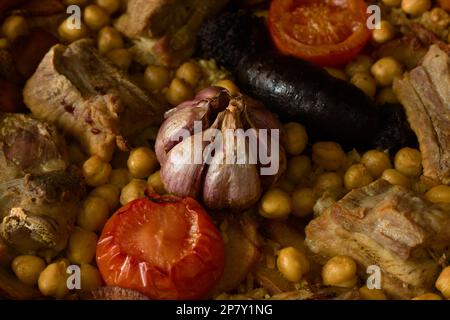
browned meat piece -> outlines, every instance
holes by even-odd
[[[121,149],[126,149],[125,138],[130,137],[149,125],[158,124],[162,121],[165,105],[154,97],[147,94],[128,79],[126,75],[112,65],[98,54],[90,40],[80,40],[68,46],[56,45],[45,56],[34,75],[28,80],[23,91],[25,104],[30,108],[34,115],[38,118],[54,124],[68,134],[78,140],[90,155],[96,154],[108,162],[111,158],[116,145]]]
[[[30,16],[45,16],[52,15],[60,13],[65,13],[66,6],[59,0],[29,0],[22,5],[17,9],[23,14]]]
[[[441,207],[432,205],[408,190],[400,186],[394,186],[383,180],[379,180],[366,187],[352,191],[317,218],[310,222],[306,229],[306,243],[312,252],[325,259],[338,255],[346,255],[351,257],[363,267],[362,273],[369,265],[378,265],[382,271],[382,286],[386,293],[395,298],[411,298],[425,292],[433,290],[435,280],[439,273],[441,267],[437,261],[433,260],[432,255],[442,255],[445,246],[450,245],[450,214]]]
[[[431,178],[440,180],[446,184],[450,184],[450,66],[450,59],[448,55],[433,44],[430,48],[421,65],[404,75],[403,79],[397,79],[394,83],[394,90],[397,96],[405,108],[408,120],[412,129],[416,134],[418,138],[422,155],[424,171],[425,175]]]
[[[350,289],[334,287],[326,287],[328,288],[320,287],[311,287],[298,290],[276,294],[271,297],[271,300],[331,300],[359,300],[360,298],[359,291],[355,289]]]
[[[21,177],[28,173],[38,174],[60,170],[65,171],[68,165],[66,146],[63,137],[59,135],[54,127],[29,116],[21,114],[10,114],[0,113],[0,182],[9,180]]]
[[[403,37],[392,40],[382,45],[377,49],[376,54],[377,58],[380,58],[388,56],[393,57],[407,67],[408,71],[409,70],[417,66],[426,53],[428,48],[421,43],[417,37],[408,35]]]
[[[155,63],[170,66],[176,66],[193,54],[197,32],[201,24],[205,18],[216,13],[227,4],[228,0],[156,0],[152,1],[144,0],[129,0],[127,7],[127,12],[120,17],[116,22],[115,27],[129,38],[136,39],[136,45],[132,51],[140,62],[145,63]]]
[[[49,259],[58,254],[66,245],[70,233],[79,210],[79,205],[84,193],[84,188],[81,176],[77,172],[55,171],[49,173],[34,175],[27,174],[25,177],[0,183],[0,218],[2,222],[0,226],[0,236],[10,245],[21,253],[26,254],[37,254]]]
[[[17,70],[24,79],[29,78],[34,73],[40,62],[45,55],[52,46],[58,43],[58,39],[48,32],[39,28],[33,28],[28,35],[20,38],[14,42],[11,48],[11,52],[14,58],[15,65]]]
[[[193,4],[193,0],[178,1],[174,0],[155,0],[151,1],[145,0],[129,0],[127,4],[127,11],[118,20],[115,26],[124,34],[130,38],[134,38],[138,36],[151,37],[161,36],[172,24],[179,28],[182,24],[183,20],[180,21],[175,19],[178,16],[183,17],[188,14],[189,7]]]
[[[143,295],[137,291],[122,288],[118,287],[106,286],[108,287],[102,287],[87,291],[82,291],[70,297],[69,296],[69,300],[149,300],[149,298]]]
[[[255,265],[260,255],[261,238],[257,232],[257,227],[255,223],[251,218],[245,216],[238,218],[227,218],[221,223],[225,227],[223,231],[223,235],[225,247],[225,265],[223,274],[221,279],[213,291],[213,296],[224,292],[228,292],[235,289],[246,277]]]
[[[415,36],[420,39],[421,42],[427,46],[436,45],[447,54],[450,55],[450,45],[446,43],[446,42],[442,40],[435,34],[432,31],[428,30],[423,26],[417,23],[412,23],[408,25],[408,27]]]

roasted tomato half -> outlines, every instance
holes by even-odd
[[[269,27],[271,35],[276,46],[283,54],[290,55],[324,66],[338,66],[350,61],[359,53],[371,37],[371,32],[367,27],[367,6],[363,0],[272,0],[269,15]]]
[[[118,210],[105,225],[97,246],[96,258],[100,272],[107,285],[114,285],[139,291],[153,299],[198,299],[205,298],[221,277],[224,266],[224,247],[221,235],[206,212],[194,199],[152,195],[146,198],[135,200]]]

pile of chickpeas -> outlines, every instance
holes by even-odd
[[[401,76],[405,70],[405,62],[396,60],[395,58],[390,56],[382,57],[375,61],[368,55],[360,54],[342,69],[330,68],[325,68],[329,73],[337,78],[348,81],[363,91],[368,96],[376,100],[377,103],[381,105],[387,103],[398,103],[398,99],[392,89],[394,79]],[[386,6],[391,8],[400,7],[402,11],[412,18],[418,17],[430,10],[432,6],[431,0],[382,0],[381,2]],[[387,20],[381,20],[373,31],[372,36],[372,42],[375,47],[383,44],[395,38],[398,34],[392,24]],[[439,7],[434,9],[443,11]],[[448,40],[450,43],[450,35]]]
[[[440,204],[450,204],[450,186],[444,185],[422,175],[422,158],[419,150],[408,147],[400,149],[394,156],[392,160],[387,152],[379,150],[370,150],[361,155],[355,150],[346,153],[338,143],[325,141],[316,143],[308,150],[308,136],[306,130],[300,123],[291,122],[284,125],[286,136],[286,143],[285,148],[288,155],[287,170],[276,185],[264,193],[259,203],[259,213],[266,219],[284,219],[292,215],[304,219],[311,219],[318,198],[328,192],[341,197],[352,190],[366,186],[380,178],[386,180],[392,184],[401,186],[419,192],[430,202]],[[355,261],[348,257],[334,257],[323,266],[322,278],[324,285],[353,288],[357,282]],[[280,272],[287,280],[297,283],[309,269],[309,263],[304,254],[294,247],[281,248],[277,253],[277,267]],[[365,287],[359,289],[362,299],[387,299],[382,290],[371,290]],[[449,272],[444,270],[436,286],[446,298],[448,295],[448,288]]]
[[[128,155],[125,163],[118,161],[106,162],[96,155],[87,159],[77,144],[69,144],[69,156],[72,162],[81,166],[86,183],[92,189],[84,201],[76,221],[76,226],[70,236],[65,252],[50,262],[34,255],[24,255],[16,257],[11,264],[11,268],[19,280],[27,285],[37,287],[43,295],[59,299],[67,295],[69,291],[67,284],[68,277],[67,268],[73,264],[80,266],[81,280],[81,289],[90,290],[102,285],[102,280],[94,261],[96,247],[99,235],[109,217],[120,205],[124,205],[133,200],[143,197],[146,192],[162,194],[166,192],[162,183],[155,152],[147,147],[134,148]],[[62,22],[57,31],[62,43],[68,44],[83,38],[94,38],[99,52],[119,68],[127,72],[134,58],[126,47],[126,42],[120,33],[112,25],[113,18],[117,17],[124,8],[125,0],[64,0],[65,5],[77,5],[83,8],[81,25],[79,29],[70,29],[68,19]],[[142,86],[150,92],[163,96],[171,106],[175,106],[182,102],[193,98],[198,90],[213,84],[227,88],[232,94],[239,91],[232,81],[228,80],[229,74],[216,66],[214,61],[189,60],[176,69],[155,65],[148,65],[140,78]],[[29,27],[25,17],[14,15],[5,19],[1,27],[0,48],[7,48],[11,42],[29,32]]]
[[[370,150],[361,155],[354,149],[347,154],[337,142],[318,142],[312,145],[309,156],[304,152],[308,143],[308,138],[305,128],[299,123],[291,122],[284,126],[286,134],[286,150],[288,154],[287,170],[276,186],[268,191],[262,196],[259,206],[259,212],[263,217],[272,219],[279,218],[287,218],[290,214],[302,218],[309,218],[317,201],[325,192],[333,192],[342,195],[354,189],[363,187],[380,178],[384,179],[394,185],[399,185],[413,190],[420,193],[429,201],[435,203],[450,203],[450,187],[422,175],[422,159],[420,151],[414,148],[406,147],[399,150],[394,156],[392,162],[388,153],[380,150]]]
[[[292,215],[301,218],[311,218],[317,201],[326,191],[342,196],[353,189],[364,187],[380,177],[394,184],[419,191],[429,202],[450,204],[450,186],[440,184],[422,175],[421,155],[418,149],[404,148],[396,152],[392,162],[389,154],[381,150],[370,150],[360,156],[355,150],[347,153],[335,142],[317,142],[308,150],[308,134],[300,123],[292,122],[284,125],[286,133],[287,171],[276,186],[265,192],[259,203],[259,214],[268,219],[282,219]],[[98,236],[109,217],[120,206],[142,197],[147,193],[166,194],[154,150],[147,147],[138,147],[108,163],[97,156],[92,156],[87,159],[75,144],[70,144],[69,149],[71,160],[81,166],[86,183],[92,189],[83,203],[64,253],[53,261],[45,261],[38,256],[24,255],[16,257],[10,266],[19,280],[28,285],[37,286],[44,296],[62,298],[69,293],[67,267],[73,263],[81,267],[81,288],[87,290],[102,286],[102,281],[94,260]],[[80,29],[69,29],[67,19],[57,29],[62,42],[69,43],[85,37],[96,37],[98,51],[121,69],[128,70],[132,62],[132,57],[121,34],[111,26],[112,19],[124,8],[125,0],[96,0],[91,3],[87,0],[64,0],[67,5],[75,4],[83,7],[83,21]],[[212,82],[205,84],[206,70],[204,61],[189,60],[175,70],[163,66],[147,65],[142,78],[143,86],[151,92],[162,94],[172,106],[193,98],[196,92],[203,87],[212,83],[225,88],[233,94],[240,92],[235,84],[224,75]],[[343,69],[327,69],[332,75],[349,81],[380,103],[398,103],[392,88],[393,80],[402,74],[404,67],[392,57],[384,57],[375,62],[368,55],[359,55]],[[350,288],[357,284],[356,263],[350,257],[338,256],[331,258],[322,268],[323,285]],[[305,253],[291,246],[279,249],[276,255],[276,267],[289,282],[298,283],[311,268]],[[4,38],[0,38],[0,48],[7,47],[12,40],[28,33],[28,25],[23,17],[15,15],[7,18],[1,28]],[[430,0],[382,0],[387,6],[400,6],[408,14],[418,16],[431,8]],[[384,19],[373,33],[373,43],[381,44],[391,40],[395,35],[394,27]],[[445,298],[450,299],[450,266],[442,271],[436,282],[436,287]],[[358,290],[362,299],[387,299],[382,290],[371,290],[364,286]],[[443,299],[435,293],[428,293],[414,299]]]
[[[157,94],[162,94],[171,106],[176,106],[181,103],[192,99],[198,91],[212,84],[227,88],[233,95],[239,91],[232,81],[228,79],[223,79],[230,76],[226,73],[221,73],[220,70],[214,70],[208,69],[208,64],[203,64],[201,59],[199,62],[191,60],[178,67],[175,71],[163,66],[152,65],[148,65],[144,74],[144,86],[149,90]],[[216,72],[219,76],[218,81],[208,82],[207,72]]]

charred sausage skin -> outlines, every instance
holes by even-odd
[[[346,146],[367,148],[371,144],[377,128],[377,114],[374,102],[355,86],[331,76],[324,69],[302,60],[281,55],[273,47],[263,20],[241,12],[227,12],[204,22],[198,36],[198,52],[200,56],[214,59],[229,69],[236,78],[238,86],[246,93],[258,99],[285,121],[297,121],[307,126],[311,141],[327,139],[339,142]]]
[[[377,127],[376,107],[370,98],[360,90],[346,82],[330,76],[325,70],[305,61],[281,55],[272,51],[253,54],[242,58],[235,73],[239,84],[244,91],[250,93],[265,103],[272,111],[278,113],[284,121],[299,121],[307,126],[308,132],[314,140],[336,140],[345,145],[361,146],[372,140]]]

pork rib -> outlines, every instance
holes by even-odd
[[[28,80],[23,91],[25,103],[36,117],[54,124],[68,134],[79,140],[89,154],[96,154],[108,162],[111,158],[116,145],[125,150],[125,138],[131,136],[147,126],[161,123],[165,106],[158,99],[147,94],[128,79],[126,75],[112,65],[98,54],[90,40],[80,40],[67,46],[58,44],[51,49],[43,59],[34,75]]]
[[[424,174],[429,177],[439,180],[446,184],[450,184],[450,59],[447,54],[437,46],[433,44],[424,58],[422,64],[404,75],[403,79],[397,79],[394,83],[394,90],[397,96],[405,108],[408,120],[419,141],[421,151],[424,170]]]
[[[325,259],[338,255],[346,255],[351,257],[363,267],[363,272],[368,266],[375,265],[381,268],[382,274],[382,286],[386,293],[395,298],[410,298],[432,290],[437,276],[441,268],[439,262],[434,260],[433,256],[443,254],[446,246],[450,246],[450,213],[439,206],[432,205],[407,189],[400,186],[394,186],[383,180],[379,180],[361,189],[354,190],[325,211],[322,215],[310,222],[306,229],[306,243],[312,252]]]

